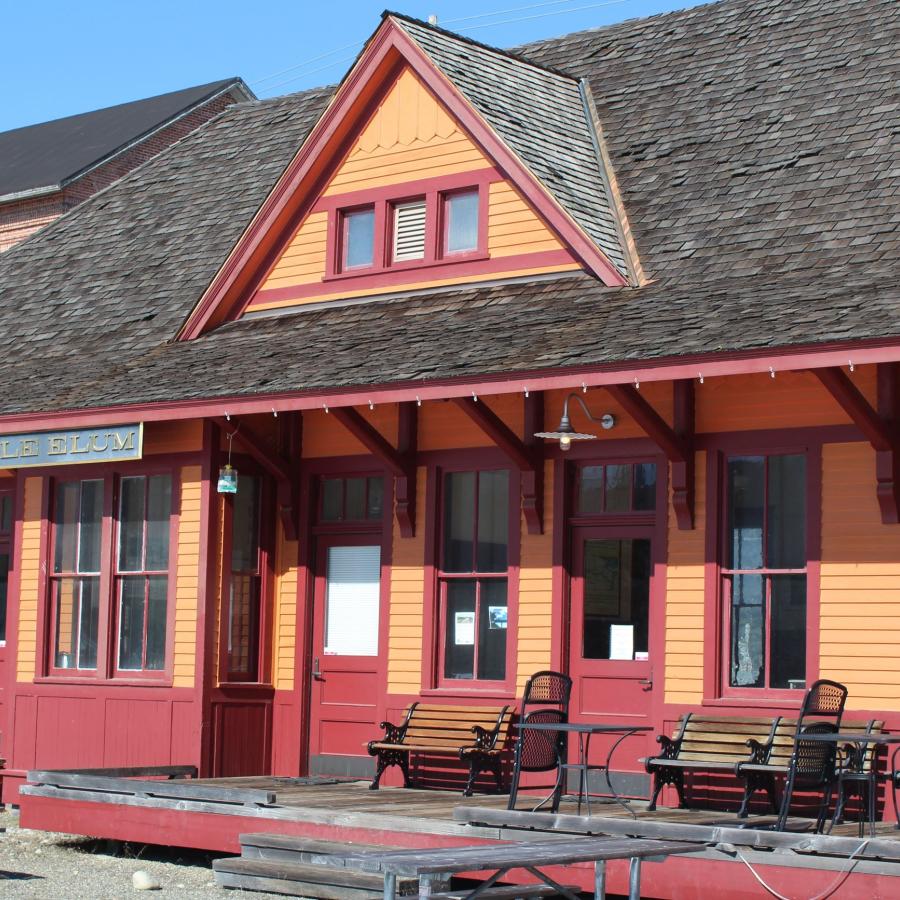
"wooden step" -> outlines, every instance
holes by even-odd
[[[250,859],[234,857],[214,860],[213,865],[216,882],[220,887],[272,892],[291,896],[332,900],[366,900],[383,897],[383,877],[379,874],[355,872],[347,869],[301,864],[280,860]],[[397,895],[414,896],[419,892],[417,879],[397,879]]]
[[[243,858],[258,859],[277,859],[295,862],[299,864],[322,864],[324,857],[345,856],[371,850],[378,851],[398,849],[390,846],[353,842],[321,840],[307,837],[266,833],[252,833],[239,835]]]
[[[479,893],[478,900],[515,900],[519,898],[548,897],[559,896],[558,892],[548,884],[515,885],[496,885]],[[474,887],[429,894],[431,900],[464,900],[473,891]],[[562,885],[575,894],[578,894],[582,888],[572,885]]]

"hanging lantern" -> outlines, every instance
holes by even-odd
[[[218,477],[217,490],[218,494],[236,494],[238,490],[238,472],[229,463],[220,468]]]

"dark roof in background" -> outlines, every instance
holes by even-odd
[[[59,188],[83,171],[199,104],[230,89],[235,89],[246,100],[255,98],[240,78],[231,78],[202,85],[0,133],[0,201],[8,196],[43,188]]]
[[[68,409],[170,399],[307,390],[716,352],[900,336],[898,109],[893,82],[899,23],[892,0],[725,0],[716,4],[561,38],[526,48],[536,59],[589,77],[643,267],[655,283],[639,288],[608,289],[586,276],[460,289],[347,307],[333,306],[229,324],[191,343],[169,343],[327,104],[331,88],[235,107],[0,258],[0,413]]]
[[[391,14],[397,23],[410,35],[488,124],[519,157],[550,193],[626,278],[630,275],[621,242],[613,206],[602,176],[602,163],[591,135],[593,125],[577,79],[532,64],[409,18]]]

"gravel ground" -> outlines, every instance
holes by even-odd
[[[17,813],[8,809],[0,814],[0,827],[6,828],[6,834],[0,834],[0,897],[40,898],[44,900],[122,900],[126,898],[207,898],[211,900],[260,900],[284,896],[267,893],[225,890],[216,886],[211,866],[213,855],[203,852],[151,845],[129,844],[19,828]],[[148,872],[162,887],[157,891],[136,891],[132,884],[132,874],[140,869]]]

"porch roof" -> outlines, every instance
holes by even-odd
[[[606,289],[586,276],[472,287],[352,306],[312,309],[281,318],[232,323],[196,341],[172,345],[172,339],[333,94],[330,88],[232,108],[149,163],[0,257],[0,416],[218,396],[265,394],[493,374],[679,356],[900,337],[897,143],[891,132],[898,105],[892,98],[892,0],[726,0],[715,4],[541,42],[519,52],[589,80],[642,265],[651,283],[639,288]]]

